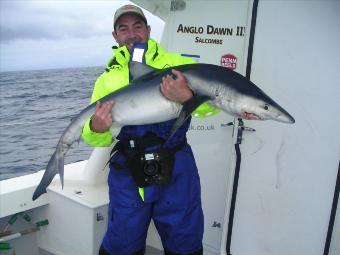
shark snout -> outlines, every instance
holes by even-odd
[[[280,122],[285,123],[291,124],[295,123],[295,120],[290,114],[286,113],[285,114],[281,114],[275,118],[275,120]]]

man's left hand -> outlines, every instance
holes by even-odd
[[[185,77],[181,72],[174,69],[172,69],[173,76],[169,75],[166,75],[166,76],[162,78],[161,89],[161,91],[166,98],[172,101],[180,103],[183,103],[190,99],[193,95],[193,93],[190,89],[188,85],[187,81]],[[176,78],[173,77],[175,76]]]

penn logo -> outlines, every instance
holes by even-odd
[[[221,66],[225,67],[231,70],[235,70],[237,66],[237,57],[233,56],[235,55],[230,54],[226,54],[221,57]]]

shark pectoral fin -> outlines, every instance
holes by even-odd
[[[169,136],[167,140],[168,140],[174,135],[178,128],[180,128],[182,125],[187,119],[195,109],[203,103],[211,99],[211,98],[207,96],[203,96],[195,95],[193,97],[184,103],[181,111],[178,118],[177,119],[173,126]]]

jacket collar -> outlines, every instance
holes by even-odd
[[[113,48],[114,55],[113,56],[108,62],[106,66],[108,68],[106,69],[119,68],[128,65],[128,64],[130,60],[130,53],[126,47],[127,46],[123,46],[118,48]],[[145,54],[146,63],[150,65],[156,58],[164,53],[164,49],[162,49],[160,45],[155,40],[150,38],[148,41],[148,49],[146,53]]]

